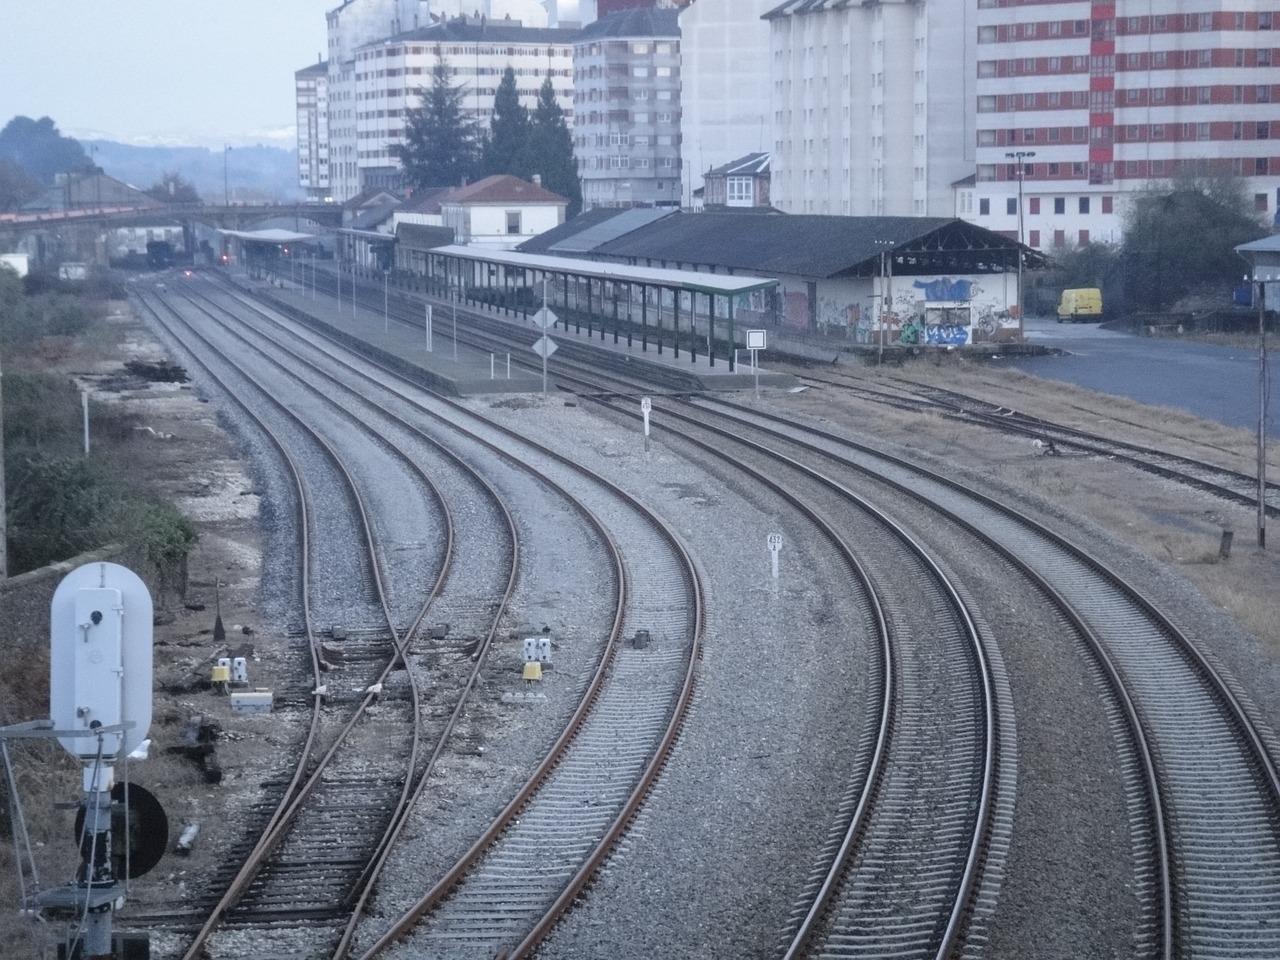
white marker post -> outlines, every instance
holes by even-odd
[[[757,361],[758,351],[765,349],[766,341],[766,330],[761,330],[746,330],[747,346],[751,353],[751,362],[755,377],[755,396],[759,398],[759,373]]]
[[[777,533],[772,533],[767,536],[767,546],[771,555],[772,578],[776,582],[779,577],[779,554],[783,544],[783,539],[781,534]]]
[[[544,276],[543,285],[543,305],[532,317],[534,324],[544,330],[550,330],[559,319],[549,307],[547,300],[547,282]],[[533,346],[533,350],[543,358],[543,393],[547,393],[547,359],[556,349],[556,345],[544,334]]]
[[[433,352],[432,306],[428,304],[425,309],[425,323],[424,327],[425,337],[425,348],[428,353]]]
[[[644,447],[646,454],[650,450],[650,414],[652,407],[651,398],[646,396],[642,398],[640,405],[643,418],[644,442]]]

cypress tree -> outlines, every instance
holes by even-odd
[[[544,79],[532,118],[527,152],[530,173],[540,174],[545,188],[570,200],[565,216],[573,218],[582,208],[581,187],[574,155],[572,138],[565,121],[563,111],[556,101],[551,80],[549,76]]]
[[[439,57],[433,71],[433,84],[418,107],[408,111],[405,129],[405,143],[394,148],[395,155],[402,161],[406,178],[415,187],[423,189],[459,185],[464,177],[472,177],[477,173],[479,140],[474,120],[462,110],[462,102],[466,88],[451,86],[449,79],[452,72],[445,58]]]
[[[484,175],[509,174],[528,180],[530,173],[528,159],[530,128],[529,112],[519,101],[514,69],[509,66],[505,69],[495,96],[493,117],[488,136],[485,140],[481,165]]]

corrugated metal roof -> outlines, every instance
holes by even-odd
[[[567,273],[580,276],[620,282],[643,283],[675,289],[722,295],[745,293],[774,286],[779,282],[773,278],[752,275],[716,274],[701,271],[640,267],[581,259],[533,254],[474,246],[452,245],[434,249],[434,253],[466,260],[557,273]]]
[[[787,275],[821,279],[864,272],[875,265],[883,251],[892,250],[900,263],[906,253],[919,254],[911,259],[922,269],[1004,270],[1013,261],[1018,242],[955,218],[810,216],[761,213],[679,213],[658,220],[593,249],[592,256],[712,266],[768,275]],[[1026,248],[1027,263],[1041,264],[1044,255]]]
[[[516,249],[528,253],[547,253],[551,246],[573,236],[602,221],[618,216],[623,211],[606,208],[594,208],[580,213],[575,217],[520,244]]]
[[[571,256],[588,252],[605,243],[610,242],[664,217],[674,215],[674,210],[658,208],[634,208],[611,212],[618,214],[590,226],[580,232],[552,244],[546,249],[550,254]]]

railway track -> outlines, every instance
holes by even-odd
[[[866,473],[979,536],[1036,582],[1077,626],[1081,644],[1109,679],[1116,740],[1125,742],[1133,759],[1126,774],[1136,797],[1135,835],[1146,849],[1136,881],[1146,913],[1140,945],[1153,956],[1274,956],[1278,947],[1268,922],[1277,905],[1277,784],[1271,746],[1255,726],[1241,697],[1212,667],[1195,642],[1183,636],[1132,588],[1068,543],[988,499],[904,463],[793,421],[767,417],[741,406],[729,413],[739,433],[761,429],[774,445],[805,436],[806,453]],[[719,409],[732,406],[719,401],[702,400],[688,406]],[[595,384],[596,392],[619,392],[616,384]],[[664,407],[664,415],[677,415],[677,409]]]
[[[1151,919],[1151,942],[1156,956],[1263,957],[1280,952],[1280,934],[1269,919],[1280,906],[1280,785],[1274,760],[1275,748],[1254,723],[1240,696],[1214,668],[1198,646],[1120,577],[1050,530],[988,497],[904,461],[785,418],[773,417],[724,400],[706,399],[687,405],[728,415],[737,431],[762,430],[777,444],[793,444],[799,436],[810,453],[873,476],[933,511],[963,524],[1039,584],[1081,628],[1082,642],[1108,676],[1118,702],[1116,735],[1132,741],[1140,759],[1133,788],[1146,790],[1146,819],[1150,824],[1150,874],[1139,877]]]
[[[626,508],[635,515],[628,527],[628,540],[641,542],[635,557],[660,557],[664,560],[632,561],[633,572],[617,579],[628,584],[626,616],[619,615],[601,669],[556,751],[530,782],[531,790],[520,794],[455,875],[443,881],[451,886],[476,869],[487,846],[511,843],[517,813],[521,830],[536,827],[540,808],[552,811],[544,824],[545,840],[523,869],[526,887],[543,891],[540,913],[524,905],[526,940],[536,941],[567,906],[629,820],[660,768],[690,697],[702,616],[696,573],[677,541],[647,513],[631,502]],[[601,487],[598,478],[589,477],[566,458],[551,458],[541,473],[563,472],[565,485]],[[652,647],[633,650],[618,643],[619,631],[626,623],[641,623],[656,640]],[[419,923],[425,908],[418,907],[383,939],[402,937]],[[484,442],[510,460],[512,437],[488,426],[495,438]],[[513,935],[510,923],[496,923],[487,937],[507,942]],[[564,841],[565,822],[572,823],[577,839],[559,848],[552,840]],[[549,857],[562,874],[549,886],[545,877]],[[479,419],[455,405],[451,414],[457,419]],[[467,944],[485,938],[472,931],[461,936]],[[464,903],[467,894],[457,892],[447,903]],[[621,752],[618,745],[629,742],[637,745]],[[667,693],[654,697],[655,678],[659,689]]]

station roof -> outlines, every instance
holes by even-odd
[[[892,251],[895,274],[1002,272],[1016,268],[1020,248],[1027,267],[1043,266],[1045,255],[1003,235],[956,218],[781,215],[762,211],[758,213],[681,212],[665,217],[593,248],[586,254],[594,258],[709,266],[769,275],[786,275],[820,279],[873,275],[878,272],[881,253]]]
[[[751,275],[721,274],[700,271],[634,266],[580,259],[483,248],[475,246],[450,245],[433,249],[432,253],[472,261],[628,283],[646,284],[687,291],[719,295],[736,295],[777,286],[778,279]]]
[[[301,233],[280,229],[269,229],[250,231],[243,231],[223,229],[218,231],[225,236],[233,237],[245,241],[281,244],[288,243],[297,243],[319,239],[318,235]]]

